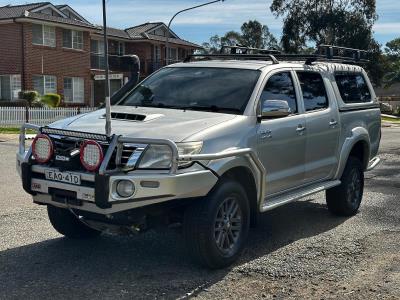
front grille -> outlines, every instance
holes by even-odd
[[[86,169],[82,165],[80,161],[80,154],[79,152],[83,139],[79,139],[68,137],[58,137],[50,136],[53,142],[54,148],[54,153],[53,158],[51,162],[51,166],[59,168],[62,171],[81,171],[86,172]],[[108,148],[108,144],[98,141],[102,147],[104,155]],[[62,158],[68,158],[68,160],[61,159],[57,159],[57,156],[62,156]]]
[[[136,146],[132,145],[124,145],[124,146],[121,153],[121,160],[120,162],[121,166],[125,166],[127,163],[132,154],[134,153],[137,148]]]

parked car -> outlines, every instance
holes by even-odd
[[[133,88],[121,94],[111,109],[112,136],[104,135],[105,109],[62,120],[41,128],[28,124],[23,127],[17,159],[17,166],[26,192],[31,194],[35,203],[47,206],[50,222],[58,232],[70,238],[88,238],[97,236],[103,231],[139,233],[154,226],[182,225],[183,234],[191,255],[201,264],[211,268],[225,267],[236,260],[245,246],[249,228],[255,226],[261,213],[321,191],[326,191],[327,208],[335,215],[351,216],[357,213],[363,196],[364,172],[373,168],[380,162],[377,156],[381,134],[380,109],[372,86],[365,71],[360,66],[335,62],[321,55],[295,58],[281,54],[245,54],[230,54],[193,56],[191,60],[168,66],[155,73]],[[38,134],[29,148],[25,149],[24,133],[27,128],[38,130]]]

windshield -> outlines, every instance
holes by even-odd
[[[260,74],[257,70],[219,68],[187,67],[170,67],[161,70],[144,81],[117,104],[118,105],[154,107],[194,110],[199,110],[238,114],[242,114],[248,102]]]

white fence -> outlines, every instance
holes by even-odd
[[[14,107],[0,107],[0,127],[19,127],[24,123],[28,121],[30,123],[42,126],[46,125],[58,120],[77,115],[78,114],[90,112],[97,108],[36,108]]]

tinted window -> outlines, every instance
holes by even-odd
[[[138,86],[124,99],[117,104],[120,105],[156,107],[212,111],[227,113],[242,113],[246,107],[260,74],[257,70],[191,67],[171,67],[163,69],[147,79],[142,84]]]
[[[274,75],[269,78],[267,83],[262,93],[261,99],[262,101],[271,100],[283,100],[288,102],[290,108],[292,113],[294,114],[298,112],[295,91],[293,81],[290,72],[279,73]]]
[[[306,111],[310,111],[327,108],[328,106],[328,100],[324,83],[322,78],[320,74],[311,72],[297,72],[301,87],[302,91],[305,108]]]
[[[371,101],[371,95],[367,84],[362,74],[336,74],[335,78],[342,98],[345,103],[362,103]]]

